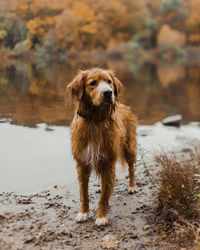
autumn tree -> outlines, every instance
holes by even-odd
[[[63,9],[68,7],[67,3],[70,1],[64,0],[11,0],[8,4],[13,8],[11,8],[11,12],[16,14],[17,17],[23,18],[26,22],[26,24],[30,34],[30,36],[34,44],[42,40],[43,38],[54,25],[58,16],[63,10]]]
[[[0,38],[2,42],[12,48],[18,43],[28,39],[32,42],[32,47],[35,51],[40,46],[40,52],[43,51],[41,47],[45,47],[50,52],[54,46],[60,47],[63,52],[63,50],[70,51],[94,50],[99,48],[108,49],[120,45],[124,45],[130,41],[134,44],[145,49],[156,47],[156,37],[159,30],[166,23],[174,30],[185,32],[188,36],[188,41],[193,44],[198,44],[200,37],[200,9],[199,0],[142,0],[138,1],[122,0],[30,0],[0,0]],[[3,9],[6,5],[8,9]]]
[[[187,32],[189,35],[189,42],[193,44],[197,44],[198,45],[200,41],[200,4],[199,0],[190,0],[189,3],[189,11],[190,13],[186,21],[187,31]]]

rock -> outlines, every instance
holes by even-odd
[[[139,136],[143,136],[144,137],[150,135],[152,135],[153,131],[152,129],[148,129],[144,128],[140,129],[142,128],[138,128],[137,133]]]
[[[0,221],[6,219],[6,217],[2,215],[0,215]]]
[[[114,249],[118,247],[119,241],[114,237],[116,236],[111,235],[107,234],[109,235],[105,235],[102,240],[104,241],[101,243],[101,247],[105,249],[109,249],[114,248]]]
[[[190,122],[189,124],[193,126],[198,126],[196,127],[200,126],[200,122]]]
[[[41,237],[43,234],[42,232],[38,232],[35,238],[37,239]]]
[[[170,126],[177,127],[179,128],[181,125],[182,120],[182,116],[180,115],[173,115],[175,116],[170,116],[162,120],[162,124],[166,126]]]
[[[133,239],[137,239],[139,237],[136,235],[130,235],[129,239],[130,238]]]
[[[24,242],[26,244],[32,243],[35,239],[35,237],[29,237],[25,239]]]
[[[146,249],[144,244],[140,243],[138,243],[134,246],[133,250],[145,250]]]

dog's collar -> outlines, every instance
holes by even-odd
[[[92,120],[92,115],[86,115],[78,111],[77,110],[77,115],[78,115],[83,118],[87,120]]]

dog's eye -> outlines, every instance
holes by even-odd
[[[97,82],[96,80],[95,80],[91,82],[90,85],[91,86],[95,86]]]
[[[113,83],[112,82],[109,78],[107,82],[109,83],[107,84],[109,84]]]

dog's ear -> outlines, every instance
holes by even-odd
[[[109,73],[113,81],[114,85],[114,93],[116,98],[118,99],[122,96],[123,88],[122,84],[117,78],[114,73],[114,71],[109,70]]]
[[[74,103],[81,100],[84,94],[84,84],[86,77],[88,73],[88,71],[82,71],[80,70],[77,75],[67,87],[66,90],[66,102],[68,103],[70,100],[73,104]]]

